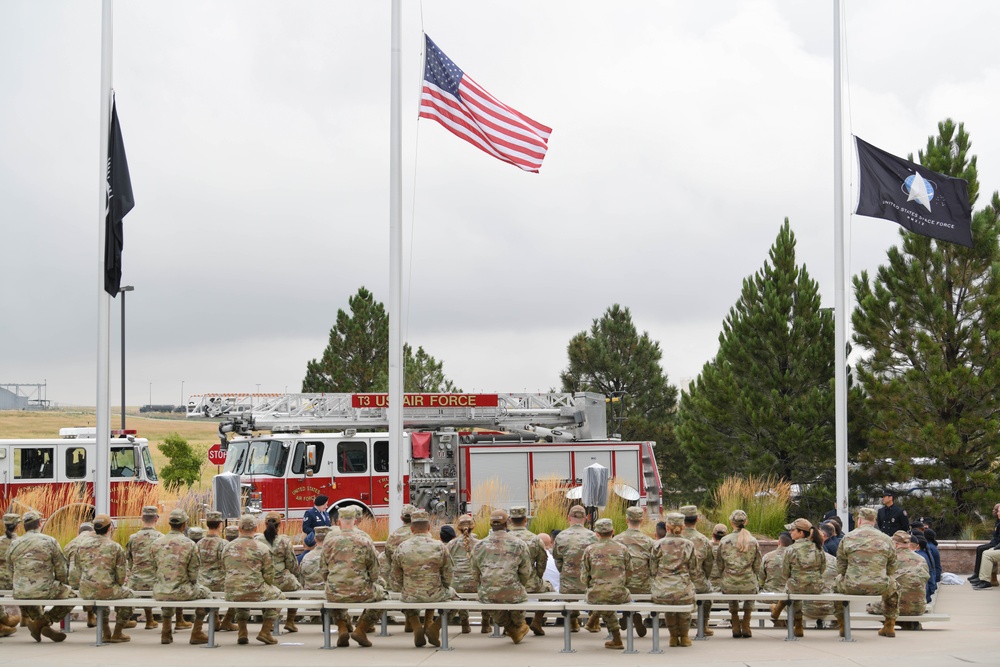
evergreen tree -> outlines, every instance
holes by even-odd
[[[900,230],[901,244],[888,250],[886,262],[871,280],[866,271],[854,279],[857,307],[853,315],[854,339],[868,353],[857,363],[858,377],[867,392],[871,449],[862,457],[870,473],[885,486],[915,484],[931,493],[901,499],[911,514],[918,511],[937,517],[946,532],[957,532],[961,516],[967,519],[993,505],[998,487],[995,470],[1000,451],[1000,421],[997,401],[1000,396],[1000,256],[1000,197],[995,192],[990,205],[972,215],[973,247],[968,248]],[[919,154],[919,162],[931,170],[967,180],[971,205],[975,205],[979,188],[975,157],[969,155],[970,141],[963,125],[948,120],[938,124],[938,133]]]
[[[662,478],[677,468],[673,464],[673,419],[676,408],[677,388],[670,384],[660,364],[662,356],[659,343],[650,339],[648,333],[638,334],[628,309],[614,303],[600,319],[595,319],[589,332],[583,331],[573,337],[568,345],[569,367],[560,374],[563,392],[587,391],[600,393],[617,401],[609,403],[609,433],[619,428],[622,440],[654,440],[657,444],[657,456]]]
[[[835,483],[834,470],[834,397],[835,344],[833,312],[821,307],[818,285],[796,261],[794,235],[786,218],[762,268],[743,282],[741,296],[724,321],[718,353],[681,397],[676,438],[690,465],[684,480],[692,487],[710,491],[723,477],[734,474],[764,477],[772,475],[800,486],[809,510],[822,512],[833,504]]]
[[[361,287],[356,295],[348,300],[351,314],[339,309],[336,323],[330,332],[328,345],[320,359],[309,361],[301,390],[308,393],[365,392],[384,392],[388,390],[388,318],[382,303],[376,301],[367,288]],[[419,346],[415,355],[409,343],[403,345],[404,391],[415,392],[460,392],[444,374],[443,365]]]

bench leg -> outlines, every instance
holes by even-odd
[[[842,603],[843,607],[843,612],[844,636],[840,641],[849,642],[856,641],[851,638],[850,615],[850,601],[846,601]]]
[[[98,605],[96,607],[96,646],[103,646],[103,621],[104,615],[109,608]]]
[[[695,640],[700,641],[708,639],[704,633],[704,631],[707,621],[707,616],[711,607],[710,602],[708,605],[708,610],[706,610],[706,605],[705,601],[697,601],[697,627]],[[654,621],[654,627],[658,629],[658,622]]]
[[[626,648],[624,651],[625,654],[635,654],[639,652],[634,649],[633,630],[633,615],[631,612],[627,612],[626,629]]]
[[[564,624],[563,622],[564,630],[564,648],[559,652],[564,653],[574,653],[576,652],[571,646],[570,612],[564,610],[562,613]]]
[[[388,611],[383,611],[381,615],[381,619],[379,637],[387,637],[391,635],[388,632]]]
[[[659,619],[658,612],[653,611],[651,615],[652,635],[652,648],[649,653],[654,654],[661,654],[664,652],[660,649],[659,628]],[[701,606],[699,602],[699,615],[700,617]],[[701,624],[699,624],[699,634],[701,631]]]
[[[207,633],[208,641],[204,648],[216,648],[217,644],[215,642],[215,630],[218,617],[218,608],[208,608],[208,628]]]
[[[795,601],[789,601],[786,606],[786,613],[787,635],[785,641],[797,641],[797,639],[794,635],[794,613]]]
[[[437,650],[444,651],[450,651],[454,650],[448,645],[448,615],[451,611],[443,609],[439,610],[441,621],[441,645]]]
[[[331,641],[331,625],[330,610],[324,609],[321,612],[323,639],[323,644],[321,648],[325,650],[328,650],[332,648]]]

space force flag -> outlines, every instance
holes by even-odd
[[[547,141],[552,129],[527,117],[496,99],[476,83],[442,52],[432,40],[425,35],[425,68],[419,117],[435,120],[452,133],[498,159],[512,164],[528,172],[538,172],[547,151]]]
[[[114,100],[112,100],[111,122],[109,136],[107,175],[104,266],[105,270],[104,290],[113,297],[118,296],[121,280],[121,257],[123,246],[123,218],[134,207],[134,200],[122,137]]]
[[[856,214],[886,219],[897,223],[912,232],[944,241],[972,247],[971,210],[966,181],[929,170],[919,165],[890,154],[855,137],[860,169],[859,196]]]

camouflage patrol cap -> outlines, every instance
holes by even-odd
[[[208,511],[206,514],[206,521],[223,521],[223,516],[222,512],[218,511]]]
[[[793,529],[799,530],[808,533],[814,527],[806,518],[797,518],[794,522],[784,525],[784,530],[790,531]]]
[[[603,518],[596,521],[594,528],[595,532],[599,534],[608,534],[614,532],[614,525],[612,520],[608,518]]]
[[[330,527],[326,526],[317,526],[314,531],[314,535],[317,542],[322,542],[330,530]]]
[[[238,524],[238,529],[245,532],[257,530],[257,518],[252,515],[245,514],[240,517]]]
[[[713,530],[713,534],[718,534],[720,533],[724,535],[728,532],[728,528],[723,524],[719,523],[714,526]]]
[[[875,521],[877,518],[877,512],[875,509],[868,507],[863,507],[858,510],[858,517],[866,521]]]
[[[909,544],[911,540],[911,536],[908,532],[900,530],[894,533],[891,538],[893,542],[903,544]]]
[[[188,529],[188,536],[192,541],[197,542],[204,538],[204,530],[199,527],[193,527]]]
[[[28,523],[40,521],[43,518],[41,513],[31,510],[22,515],[22,520],[24,523]]]
[[[282,519],[282,515],[278,512],[274,511],[269,511],[265,516],[265,521],[271,521],[280,523]]]
[[[745,523],[747,520],[747,516],[746,512],[741,509],[738,509],[733,511],[730,515],[729,519],[731,523],[738,524]]]
[[[469,514],[463,514],[457,518],[455,523],[459,526],[466,525],[473,525],[475,522],[474,518]]]
[[[188,522],[189,518],[186,512],[180,508],[174,508],[170,513],[168,519],[168,523],[173,526],[177,526],[182,525]]]
[[[411,514],[411,523],[429,523],[429,516],[426,510],[422,509],[414,509]]]
[[[353,520],[357,519],[360,513],[356,507],[352,506],[346,506],[338,509],[338,518],[346,520]]]
[[[506,525],[509,519],[507,512],[501,509],[499,509],[492,512],[490,516],[490,525]]]
[[[678,511],[686,517],[697,517],[699,513],[697,505],[686,505],[680,507]]]
[[[665,521],[666,525],[671,526],[682,526],[684,522],[684,514],[677,512],[670,512],[665,517]]]
[[[157,506],[151,506],[145,506],[142,508],[141,515],[144,518],[157,518],[159,515],[159,511]]]
[[[631,506],[626,509],[626,519],[633,521],[642,521],[644,514],[643,508],[636,506]]]
[[[584,507],[580,505],[575,505],[570,508],[568,512],[568,516],[576,518],[586,518],[586,511]]]
[[[10,526],[15,526],[19,524],[21,520],[20,515],[15,513],[7,513],[3,515],[3,524]]]
[[[527,514],[527,509],[522,506],[511,507],[509,514],[510,518],[526,518]]]
[[[401,512],[401,516],[405,518],[411,518],[413,512],[416,508],[411,504],[408,503],[403,505]]]
[[[99,514],[93,519],[92,526],[97,529],[102,529],[111,525],[112,523],[110,516],[106,514]]]
[[[224,535],[227,540],[232,540],[239,536],[239,527],[234,525],[230,525],[225,527],[224,531]]]

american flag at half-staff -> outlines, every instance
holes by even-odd
[[[552,129],[527,117],[498,100],[480,86],[451,61],[429,37],[425,35],[425,68],[419,117],[437,121],[452,133],[499,159],[530,172],[538,172],[547,151],[547,141]]]

